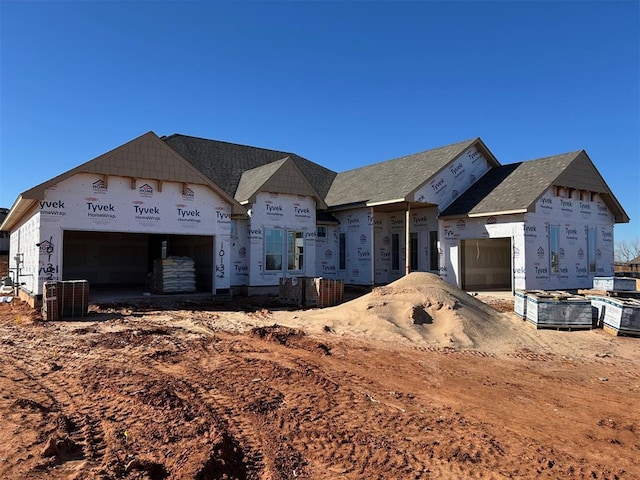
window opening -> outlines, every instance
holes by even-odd
[[[550,225],[549,230],[549,238],[550,246],[549,244],[550,256],[550,269],[552,273],[559,273],[559,226],[555,225]]]
[[[302,231],[287,231],[287,245],[288,259],[287,270],[302,270],[304,265],[303,263],[304,253],[304,235]]]
[[[419,247],[418,246],[418,232],[410,232],[410,271],[416,271],[419,269],[418,262]]]
[[[588,259],[589,273],[596,273],[596,227],[588,227],[587,236],[587,253]]]
[[[438,240],[438,231],[429,231],[429,269],[432,271],[437,271],[439,268],[439,263]]]
[[[265,269],[269,271],[275,271],[282,270],[282,254],[283,232],[279,229],[266,229],[265,236]]]
[[[391,258],[392,262],[391,269],[394,271],[398,271],[400,268],[400,239],[398,233],[392,233],[392,245]]]

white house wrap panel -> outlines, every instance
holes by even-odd
[[[250,218],[247,229],[249,257],[249,274],[251,286],[271,286],[278,285],[280,277],[314,276],[316,255],[315,235],[316,227],[315,200],[311,197],[299,195],[293,195],[261,192],[257,194],[256,201],[250,209]],[[302,237],[294,240],[297,249],[303,256],[302,268],[289,268],[288,261],[287,240],[288,234],[294,232],[300,232]],[[281,262],[277,269],[267,263],[267,248],[270,254],[280,255]],[[275,252],[273,238],[280,238],[280,248]]]
[[[333,226],[323,226],[323,236],[317,235],[315,239],[316,249],[316,276],[330,278],[334,279],[338,277],[338,252],[339,244],[337,227]]]
[[[489,164],[482,154],[475,147],[471,147],[465,152],[443,169],[431,180],[414,194],[414,200],[418,202],[430,203],[438,205],[441,211],[449,205],[460,195],[470,187],[479,178],[487,172],[490,168]]]
[[[455,285],[461,286],[461,269],[460,246],[462,240],[508,238],[512,243],[511,256],[514,284],[524,281],[524,258],[522,246],[522,222],[517,215],[506,215],[497,217],[492,216],[479,218],[458,218],[448,219],[440,222],[440,228],[441,247],[443,251],[443,260],[440,265],[440,275],[447,281]]]
[[[371,221],[373,229],[374,247],[374,280],[376,284],[389,283],[391,276],[391,237],[389,229],[389,223],[388,214],[383,212],[376,212],[371,217]]]
[[[613,275],[613,216],[604,203],[596,194],[593,199],[564,198],[556,196],[553,188],[549,189],[536,203],[535,212],[525,215],[524,231],[527,262],[526,267],[526,289],[591,288],[593,277]]]
[[[60,268],[60,248],[53,243],[53,238],[45,246],[45,252],[41,252],[37,244],[41,241],[40,233],[41,214],[37,212],[10,234],[10,254],[9,267],[20,273],[16,281],[24,285],[27,290],[33,292],[38,291],[41,281],[49,279],[54,280],[58,279]]]
[[[249,262],[250,258],[249,239],[251,235],[247,220],[232,220],[232,230],[230,243],[231,247],[231,286],[245,286],[249,284]]]
[[[39,223],[39,229],[31,229],[39,235],[20,247],[26,262],[33,263],[32,245],[40,244],[37,250],[38,266],[38,282],[28,287],[36,294],[41,294],[42,282],[46,280],[58,280],[62,278],[62,254],[63,234],[65,230],[87,231],[203,235],[215,236],[214,252],[216,277],[214,284],[216,289],[230,288],[230,256],[228,252],[231,227],[231,206],[207,187],[200,185],[186,185],[175,182],[162,182],[161,187],[156,180],[138,179],[133,184],[131,178],[111,176],[105,181],[102,176],[90,174],[77,174],[44,191],[44,199],[38,202],[38,212],[23,227]],[[25,237],[26,231],[17,236]]]
[[[343,212],[336,212],[335,216],[340,222],[340,226],[335,230],[338,238],[338,278],[348,283],[363,285],[370,285],[373,281],[373,267],[372,252],[373,230],[372,220],[373,212],[371,208],[365,208]],[[344,269],[340,269],[339,261],[340,251],[339,239],[341,234],[346,235],[346,263]]]

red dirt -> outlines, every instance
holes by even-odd
[[[0,307],[0,479],[264,479],[510,479],[640,479],[640,365],[638,339],[611,337],[602,332],[554,332],[554,338],[573,337],[556,349],[533,342],[502,352],[424,344],[386,342],[335,333],[329,326],[314,334],[306,329],[273,325],[273,311],[231,313],[245,328],[231,327],[223,314],[207,309],[139,312],[125,307],[97,310],[81,322],[42,322],[37,314],[18,301]],[[512,319],[516,327],[537,335],[530,325]],[[576,343],[574,354],[565,345]],[[609,347],[589,350],[594,344]]]

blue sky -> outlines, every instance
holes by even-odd
[[[615,228],[616,241],[640,238],[640,2],[397,2],[91,2],[37,2],[0,0],[0,206],[10,207],[21,192],[151,130],[160,135],[178,133],[294,152],[337,172],[480,136],[503,165],[584,148],[633,221]]]

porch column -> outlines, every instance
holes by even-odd
[[[410,272],[410,234],[409,230],[410,212],[410,205],[411,204],[407,203],[407,208],[405,214],[405,275],[408,275]]]

